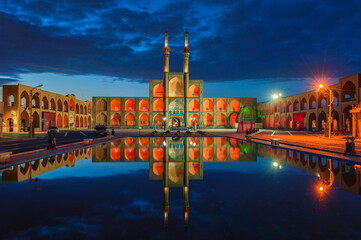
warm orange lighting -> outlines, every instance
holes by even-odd
[[[319,88],[323,88],[324,87],[323,84],[319,84],[318,86]]]
[[[324,189],[322,186],[318,189],[321,191],[325,190]]]

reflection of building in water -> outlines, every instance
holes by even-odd
[[[91,156],[92,148],[86,149],[81,149],[62,154],[52,157],[45,158],[35,161],[29,162],[22,164],[14,166],[10,169],[3,171],[2,176],[2,181],[14,181],[21,182],[37,176],[57,169],[65,166],[70,167],[74,166],[76,161],[90,158]]]
[[[319,176],[322,180],[330,181],[330,165],[333,173],[335,183],[338,183],[341,188],[356,194],[361,194],[361,177],[360,179],[361,168],[356,165],[335,160],[329,160],[326,158],[309,154],[299,152],[295,151],[278,148],[273,148],[269,146],[262,145],[258,145],[258,155],[264,157],[269,158],[273,160],[279,164],[285,164],[296,168],[303,171]]]
[[[94,148],[92,160],[94,162],[141,162],[155,160],[159,161],[163,160],[165,152],[164,149],[164,143],[169,149],[169,153],[170,157],[184,161],[184,157],[186,156],[193,160],[201,160],[205,162],[216,162],[239,161],[256,161],[255,145],[250,143],[245,142],[234,139],[228,139],[225,137],[207,137],[199,138],[195,137],[185,138],[181,138],[183,142],[188,142],[186,146],[175,141],[170,138],[158,137],[151,138],[147,137],[134,138],[133,136],[107,144],[99,145]],[[183,147],[187,147],[184,152]]]
[[[185,138],[171,138],[157,137],[153,138],[143,137],[137,138],[130,137],[108,144],[99,145],[94,148],[93,155],[93,162],[138,162],[149,161],[149,178],[152,180],[163,180],[164,192],[164,202],[163,206],[165,226],[168,224],[169,203],[169,192],[171,187],[183,187],[183,203],[185,220],[185,224],[188,225],[189,204],[188,196],[189,188],[189,180],[203,179],[203,162],[251,161],[256,161],[256,151],[255,144],[244,143],[235,139],[228,139],[225,137],[207,137],[199,138],[195,137]]]

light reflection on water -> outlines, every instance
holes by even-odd
[[[278,229],[263,227],[265,231],[286,238],[297,232],[296,228],[289,225],[293,220],[300,225],[299,218],[319,224],[312,219],[315,209],[327,210],[337,212],[338,218],[333,220],[336,225],[338,221],[349,222],[350,232],[348,236],[358,236],[360,229],[352,228],[358,226],[355,222],[351,222],[361,210],[345,213],[341,211],[360,203],[360,166],[289,150],[272,148],[267,146],[218,137],[192,138],[134,138],[130,137],[118,141],[70,152],[53,157],[14,166],[2,172],[2,196],[8,196],[3,200],[17,209],[13,198],[18,199],[25,191],[31,202],[37,199],[34,205],[41,204],[50,207],[50,202],[63,207],[65,215],[74,217],[74,213],[64,205],[60,198],[76,197],[77,201],[70,200],[73,207],[82,209],[73,221],[83,221],[90,228],[82,233],[69,229],[70,236],[90,237],[88,236],[105,237],[99,228],[124,234],[125,229],[119,232],[106,227],[92,218],[100,214],[97,207],[102,206],[106,214],[120,213],[113,220],[128,226],[129,221],[145,222],[162,231],[160,226],[165,226],[175,231],[171,236],[180,238],[192,232],[198,236],[207,236],[208,232],[193,228],[204,223],[207,230],[215,236],[232,238],[232,234],[237,232],[249,237],[264,236],[250,229],[257,227],[255,222],[265,219],[278,222]],[[129,238],[143,236],[154,231],[142,225],[138,230],[130,230]],[[17,224],[9,236],[14,236],[30,229],[27,223],[23,225]],[[43,218],[58,219],[59,223],[65,224],[59,219],[62,214],[52,210],[49,215],[45,214]],[[85,214],[80,205],[86,201],[90,213]],[[119,197],[128,201],[126,206],[118,206]],[[214,229],[208,227],[210,220],[219,223]],[[28,232],[29,236],[41,237],[40,233]],[[46,229],[50,232],[63,233],[60,229]],[[168,236],[169,232],[162,232],[160,237]],[[320,215],[318,220],[329,221]],[[252,216],[243,216],[241,212],[246,212]],[[47,225],[40,216],[37,220]],[[190,229],[183,233],[185,224]],[[225,231],[231,234],[225,236],[220,233]],[[243,222],[244,226],[237,225],[236,221]],[[94,226],[90,227],[92,221],[98,222]],[[224,223],[224,214],[229,215]],[[78,220],[84,214],[86,219]],[[33,211],[26,209],[27,215]],[[337,203],[343,206],[336,209]],[[315,238],[314,234],[305,236]],[[229,212],[230,206],[235,212]],[[22,184],[11,184],[18,181]],[[253,220],[256,225],[250,225]],[[11,214],[4,209],[4,213]]]

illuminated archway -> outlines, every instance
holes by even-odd
[[[63,126],[63,122],[61,114],[58,114],[57,119],[57,124],[58,128],[62,128]]]
[[[197,85],[193,84],[190,88],[189,86],[189,97],[199,97],[199,87]]]
[[[163,115],[158,113],[159,114],[156,114],[153,118],[153,125],[155,122],[155,125],[159,126],[163,126],[164,124]]]
[[[203,101],[203,111],[213,111],[213,101],[209,99],[207,99]]]
[[[135,115],[133,113],[129,113],[125,115],[125,126],[135,126]]]
[[[113,99],[111,102],[111,111],[121,111],[121,101],[117,99]]]
[[[189,102],[189,106],[188,110],[191,111],[199,111],[199,105],[200,105],[198,101],[194,99]]]
[[[237,113],[234,113],[230,115],[230,125],[233,126],[234,126],[234,125],[237,121]]]
[[[120,126],[121,124],[121,118],[120,114],[116,113],[114,113],[111,118],[111,126]]]
[[[69,125],[68,116],[66,115],[64,115],[63,126],[65,128],[67,128]]]
[[[76,116],[75,126],[78,127],[79,127],[79,118],[80,117]]]
[[[163,100],[159,99],[158,99],[154,101],[153,104],[153,111],[164,111],[164,104]]]
[[[144,99],[140,101],[139,104],[139,111],[149,111],[149,102],[145,99]]]
[[[221,113],[219,114],[217,114],[217,126],[227,126],[227,119],[225,114]]]
[[[227,111],[227,105],[225,100],[223,99],[219,99],[217,102],[217,111]]]
[[[177,77],[173,77],[169,82],[169,97],[183,97],[184,95],[184,84],[183,80]]]
[[[213,126],[213,117],[210,113],[206,113],[203,118],[203,125],[206,126]]]
[[[237,100],[235,99],[231,101],[230,106],[230,110],[233,111],[239,111],[240,109],[240,102]]]
[[[153,92],[153,97],[164,97],[164,89],[162,85],[158,84],[155,86],[154,85]]]
[[[135,101],[132,99],[128,99],[125,103],[125,111],[135,111]]]
[[[142,113],[139,117],[139,126],[143,127],[144,126],[149,126],[149,118],[148,114],[144,113]]]

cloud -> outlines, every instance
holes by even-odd
[[[184,42],[183,29],[188,28],[191,52],[190,65],[191,78],[200,79],[211,82],[234,81],[254,79],[254,81],[271,82],[275,79],[282,81],[292,81],[296,79],[313,78],[322,73],[335,77],[349,75],[359,71],[361,66],[361,45],[357,43],[361,36],[358,30],[361,12],[356,11],[361,1],[357,0],[350,1],[346,4],[335,0],[327,1],[246,1],[226,2],[222,1],[200,2],[185,1],[155,2],[151,5],[147,2],[117,1],[13,1],[4,3],[0,13],[0,46],[0,76],[17,76],[22,73],[40,73],[47,72],[74,75],[94,75],[109,76],[119,80],[128,79],[146,83],[149,79],[162,77],[162,61],[163,31],[168,27],[171,51],[170,64],[170,71],[182,71],[182,46]]]

